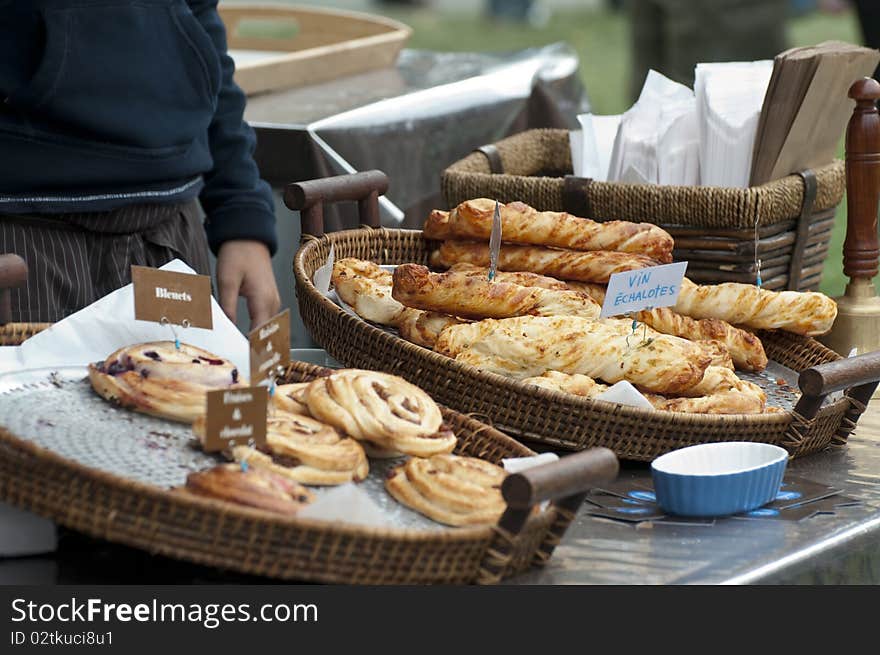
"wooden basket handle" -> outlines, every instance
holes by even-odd
[[[4,254],[0,256],[0,325],[4,325],[10,322],[12,318],[11,299],[10,289],[22,285],[26,281],[28,272],[25,261],[19,256],[15,254]]]
[[[828,394],[838,391],[847,390],[846,395],[850,402],[850,406],[836,434],[836,441],[843,442],[852,431],[861,415],[865,410],[880,380],[880,351],[875,351],[822,364],[800,371],[798,382],[802,395],[794,409],[795,414],[808,421],[813,419]]]
[[[542,564],[549,559],[584,500],[588,491],[595,486],[614,480],[619,473],[619,461],[614,452],[607,448],[592,448],[506,477],[501,488],[502,494],[508,506],[498,523],[495,538],[482,562],[478,582],[491,585],[503,578],[511,563],[514,540],[522,530],[536,505],[545,501],[554,501],[557,517],[542,540],[533,556],[533,563]]]
[[[284,203],[290,209],[301,212],[301,232],[303,236],[308,235],[319,237],[324,235],[323,207],[325,203],[333,203],[343,201],[357,201],[360,222],[374,228],[380,228],[378,197],[387,191],[389,184],[388,176],[380,170],[372,170],[362,172],[292,183],[285,188]]]

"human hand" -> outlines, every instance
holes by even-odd
[[[266,321],[279,311],[281,302],[271,263],[271,256],[268,248],[263,242],[248,240],[232,240],[223,243],[218,251],[216,270],[219,301],[222,309],[231,320],[235,323],[238,296],[246,298],[251,328]]]

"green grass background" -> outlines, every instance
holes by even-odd
[[[544,26],[494,21],[479,14],[442,11],[433,8],[405,9],[376,4],[369,11],[390,16],[408,24],[414,31],[408,47],[441,51],[510,51],[562,41],[571,45],[579,55],[581,75],[594,112],[598,114],[614,114],[624,112],[631,104],[628,97],[630,56],[629,31],[625,14],[599,8],[555,12]],[[813,12],[791,18],[787,27],[790,46],[809,45],[832,38],[859,44],[861,36],[854,13],[829,14]],[[839,206],[828,258],[824,269],[821,290],[835,297],[843,293],[847,280],[842,271],[842,247],[845,234],[846,200]],[[842,134],[839,156],[843,157]]]

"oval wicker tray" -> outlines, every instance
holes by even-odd
[[[325,263],[332,244],[336,258],[355,257],[386,265],[413,262],[428,265],[429,253],[437,244],[423,238],[421,231],[368,228],[331,233],[318,238],[307,236],[294,259],[295,283],[301,317],[312,336],[331,356],[347,366],[376,369],[400,375],[427,390],[441,402],[462,412],[477,414],[508,434],[556,448],[577,450],[600,446],[613,450],[620,458],[647,462],[668,451],[698,443],[745,440],[772,443],[786,448],[795,457],[844,443],[874,389],[848,393],[834,402],[823,402],[828,391],[811,396],[803,395],[794,410],[764,415],[700,415],[644,410],[541,389],[463,364],[406,341],[345,312],[316,288],[311,280],[316,269]],[[796,372],[842,359],[839,355],[813,339],[782,332],[759,332],[769,359]]]
[[[378,528],[285,517],[250,508],[179,493],[79,464],[0,426],[0,500],[34,512],[85,534],[179,559],[272,578],[362,584],[491,583],[547,561],[568,526],[589,485],[606,480],[617,473],[612,454],[595,451],[579,461],[569,458],[531,470],[545,473],[544,489],[525,503],[504,492],[510,506],[496,526],[421,530],[397,528]],[[460,438],[456,452],[500,463],[501,458],[534,455],[532,451],[483,423],[443,407],[444,418]],[[293,383],[312,379],[330,370],[295,361],[285,370],[284,381]],[[531,512],[533,504],[560,495],[545,511]],[[512,477],[532,488],[529,471]]]

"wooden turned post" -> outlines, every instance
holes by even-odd
[[[843,250],[843,271],[849,279],[844,296],[836,298],[838,313],[831,331],[818,339],[844,357],[880,350],[880,301],[872,279],[877,275],[880,246],[878,242],[878,204],[880,200],[880,116],[876,104],[880,96],[880,83],[872,78],[864,78],[852,84],[848,94],[856,103],[846,131],[846,169],[847,215],[846,235]]]
[[[880,255],[880,244],[878,240],[878,205],[880,201],[880,116],[876,104],[880,96],[880,83],[870,77],[854,82],[848,96],[856,101],[856,106],[847,128],[846,137],[847,228],[843,251],[844,272],[851,280],[859,278],[872,279],[878,272],[878,259]]]

